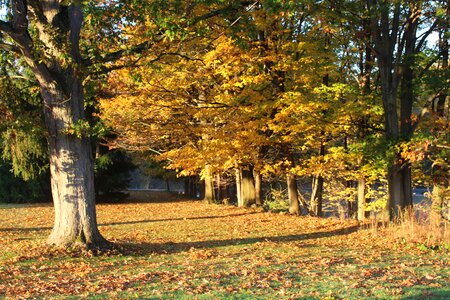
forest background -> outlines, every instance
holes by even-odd
[[[283,181],[289,213],[323,216],[324,200],[343,216],[364,221],[370,212],[379,219],[397,221],[404,212],[413,212],[413,186],[429,187],[431,203],[425,212],[434,227],[444,226],[449,218],[449,188],[448,11],[449,1],[116,1],[0,1],[5,10],[0,23],[1,72],[0,125],[2,158],[0,192],[3,200],[25,202],[51,192],[56,210],[54,227],[49,242],[68,246],[79,238],[90,247],[108,245],[97,230],[94,198],[103,192],[117,191],[125,187],[122,176],[131,166],[130,158],[153,165],[155,161],[186,179],[186,194],[196,196],[199,192],[208,203],[236,201],[239,207],[257,206],[276,207],[282,198],[276,186]],[[10,170],[21,179],[10,177]]]

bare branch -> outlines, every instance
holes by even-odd
[[[193,25],[203,20],[204,20],[220,15],[229,11],[234,7],[231,5],[218,9],[214,10],[202,15],[195,18],[194,19],[190,24]],[[240,5],[241,4],[244,7],[251,5],[256,1],[241,1]]]
[[[114,70],[118,70],[131,67],[136,66],[139,61],[140,61],[142,57],[140,57],[135,60],[131,62],[124,64],[118,65],[114,65],[110,67],[104,67],[99,71],[94,73],[97,74],[95,75],[106,74]],[[174,52],[165,52],[158,55],[158,56],[151,60],[146,63],[151,64],[158,62],[159,61],[164,57],[167,56],[178,56],[186,60],[197,61],[199,61],[203,63],[203,60],[197,58],[193,58],[186,55]]]
[[[118,60],[124,57],[125,56],[133,54],[138,54],[142,53],[146,50],[150,49],[155,43],[161,40],[162,40],[162,35],[161,38],[156,41],[146,41],[137,45],[134,46],[128,49],[123,49],[113,52],[107,54],[100,58],[94,59],[84,59],[81,63],[85,66],[90,66],[101,63],[113,62]]]
[[[434,30],[437,26],[438,24],[437,19],[430,27],[428,30],[419,36],[420,40],[415,49],[415,51],[416,53],[420,51],[423,46],[425,42],[429,36]]]

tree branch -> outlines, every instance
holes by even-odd
[[[14,45],[6,43],[0,42],[0,49],[2,49],[13,52],[17,54],[21,54],[21,52],[19,48]]]
[[[418,53],[427,39],[428,37],[434,30],[437,26],[438,24],[437,19],[430,27],[429,29],[420,36],[419,35],[420,40],[415,49],[415,53]]]
[[[114,65],[110,67],[105,67],[100,70],[101,71],[95,72],[96,75],[105,74],[115,70],[118,70],[131,67],[136,66],[139,61],[140,61],[142,57],[140,57],[135,60],[129,63],[120,65]],[[147,62],[147,63],[151,64],[161,60],[164,56],[178,56],[186,60],[191,60],[203,62],[203,60],[196,58],[192,58],[186,55],[174,52],[165,52],[160,54],[155,58]]]
[[[190,24],[190,25],[194,25],[199,22],[222,14],[235,7],[232,5],[230,5],[225,7],[211,11],[195,18],[193,20]],[[241,1],[240,4],[244,7],[251,5],[256,1]]]
[[[129,49],[123,49],[113,52],[107,54],[100,58],[96,59],[84,59],[82,60],[82,64],[86,67],[101,63],[113,62],[118,60],[127,55],[134,54],[139,54],[147,50],[157,42],[161,40],[162,40],[162,35],[161,38],[156,41],[146,41],[135,46]]]
[[[14,13],[13,14],[12,23],[11,23],[13,30],[12,34],[23,34],[28,30],[27,9],[26,4],[24,0],[12,0],[12,9]]]
[[[443,50],[441,50],[434,58],[427,63],[427,64],[420,72],[417,76],[417,78],[422,78],[423,75],[438,61],[443,53]]]
[[[8,22],[7,22],[0,20],[0,32],[4,32],[8,34],[11,34],[13,31],[12,25]]]

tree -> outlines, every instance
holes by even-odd
[[[0,22],[0,31],[8,36],[9,40],[2,39],[2,46],[10,49],[24,59],[36,76],[44,103],[45,122],[48,134],[52,194],[55,208],[55,223],[48,242],[58,245],[68,246],[78,241],[90,248],[104,247],[108,244],[98,231],[95,208],[92,152],[89,138],[70,135],[67,131],[70,127],[85,120],[82,79],[80,75],[81,69],[80,36],[83,20],[83,13],[80,1],[73,1],[68,5],[55,1],[30,1],[12,0],[8,9],[10,16],[9,20]],[[37,30],[33,34],[30,30]]]
[[[413,82],[425,73],[432,65],[427,65],[423,70],[417,70],[417,57],[423,50],[427,38],[433,31],[438,23],[439,19],[436,14],[438,7],[434,1],[429,12],[428,1],[383,1],[371,0],[366,2],[370,24],[370,28],[374,41],[374,51],[377,61],[385,118],[385,135],[387,140],[393,144],[410,140],[416,127],[413,114],[413,108],[418,99],[413,87]],[[397,151],[388,169],[388,187],[389,195],[387,207],[391,221],[399,216],[399,210],[412,209],[411,164],[407,161],[402,161]],[[424,34],[418,35],[418,29],[423,29]],[[433,22],[429,20],[430,16],[435,18]]]
[[[83,84],[88,74],[92,77],[137,62],[123,57],[146,51],[151,52],[158,57],[165,56],[168,42],[176,36],[183,36],[188,24],[195,25],[212,17],[248,5],[246,1],[234,1],[226,6],[211,0],[211,7],[203,5],[202,1],[187,4],[182,2],[164,4],[159,1],[108,1],[100,3],[96,1],[63,1],[13,0],[0,2],[7,9],[8,15],[5,20],[0,20],[0,47],[24,59],[35,75],[44,103],[45,122],[48,135],[52,193],[55,209],[55,220],[53,229],[48,241],[55,245],[68,246],[78,242],[90,248],[99,248],[108,247],[108,243],[98,232],[94,199],[94,183],[92,150],[89,137],[84,130],[87,123],[85,109],[85,90]],[[137,23],[143,21],[144,26],[136,26],[147,37],[138,41],[129,39],[132,33],[124,31],[125,24]],[[172,18],[160,11],[167,9],[172,12],[170,5],[174,5],[178,15]],[[151,14],[155,16],[156,23],[149,27],[145,26],[146,17]],[[90,27],[83,32],[88,34],[82,38],[83,21]],[[179,19],[180,10],[187,18]],[[118,64],[105,64],[114,61]],[[85,18],[83,12],[89,12]]]

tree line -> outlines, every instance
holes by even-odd
[[[0,23],[0,46],[4,63],[2,82],[31,83],[25,90],[34,93],[37,105],[44,110],[43,122],[31,122],[30,130],[41,130],[40,143],[48,144],[52,194],[55,207],[55,224],[49,242],[67,246],[78,240],[93,248],[108,245],[97,230],[94,200],[93,143],[104,143],[165,162],[165,166],[184,176],[200,176],[204,182],[204,199],[211,203],[230,197],[227,185],[234,181],[238,206],[262,205],[261,186],[282,178],[288,191],[289,212],[295,214],[305,212],[322,217],[324,199],[346,202],[349,216],[364,220],[369,210],[378,210],[392,221],[413,207],[412,185],[432,186],[431,218],[436,225],[448,218],[449,181],[448,170],[449,144],[448,55],[448,1],[130,1],[19,1],[2,1],[7,13]],[[6,117],[0,124],[9,131],[12,123],[5,120],[24,119],[24,114],[11,112],[10,99],[18,98],[20,92],[1,100],[0,110]],[[307,198],[298,188],[298,182],[311,186]],[[15,144],[2,137],[3,146]],[[4,146],[2,153],[15,153]],[[19,149],[43,149],[29,146]],[[11,83],[1,89],[8,90]]]

